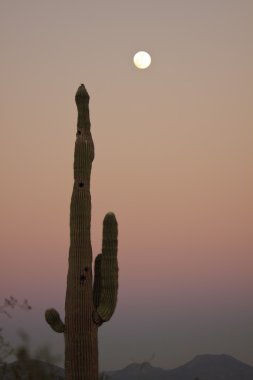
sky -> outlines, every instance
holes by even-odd
[[[119,291],[117,308],[111,320],[99,329],[99,358],[101,370],[122,368],[132,362],[151,361],[152,365],[168,368],[178,367],[199,354],[229,354],[253,366],[253,239],[252,234],[253,206],[252,202],[253,122],[252,94],[253,82],[253,2],[249,0],[76,0],[70,1],[0,0],[0,164],[1,180],[0,203],[0,301],[11,294],[21,301],[28,298],[32,311],[13,310],[11,320],[0,315],[0,325],[6,338],[15,345],[18,340],[16,330],[23,329],[29,334],[33,348],[47,343],[54,353],[64,353],[64,337],[53,332],[44,320],[44,310],[54,306],[64,319],[64,309],[69,241],[69,210],[73,181],[73,159],[77,114],[74,96],[80,83],[84,83],[90,95],[91,128],[95,147],[91,181],[93,258],[101,251],[102,219],[107,211],[115,212],[119,225]],[[133,55],[139,50],[147,50],[152,58],[151,67],[140,71],[133,64]]]

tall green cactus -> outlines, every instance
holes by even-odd
[[[48,309],[45,314],[46,320],[54,331],[65,334],[65,372],[66,380],[98,380],[98,342],[97,338],[98,328],[102,323],[110,319],[115,309],[117,300],[118,280],[117,245],[118,226],[114,213],[108,213],[105,217],[103,223],[103,232],[102,253],[96,257],[94,283],[92,273],[92,251],[90,235],[91,211],[90,179],[92,163],[94,156],[94,146],[90,129],[89,106],[89,96],[83,84],[78,88],[75,98],[78,111],[78,116],[74,160],[74,182],[70,210],[70,238],[69,261],[65,307],[65,325],[61,320],[58,312],[54,309]]]

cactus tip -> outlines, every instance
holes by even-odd
[[[81,83],[81,84],[78,88],[75,96],[75,100],[77,105],[83,102],[83,101],[87,101],[88,98],[89,100],[89,95],[83,83]]]
[[[105,215],[104,220],[104,221],[111,220],[109,221],[113,220],[116,220],[116,217],[114,213],[113,212],[109,212]]]

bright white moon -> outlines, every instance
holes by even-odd
[[[150,66],[151,62],[151,57],[147,52],[143,51],[140,51],[135,54],[133,59],[134,63],[135,66],[140,69],[145,69]]]

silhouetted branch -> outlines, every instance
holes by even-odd
[[[0,304],[0,312],[1,314],[5,314],[8,318],[13,318],[7,309],[13,309],[16,307],[17,307],[25,311],[28,311],[32,309],[32,307],[31,307],[26,299],[22,302],[24,303],[19,303],[17,299],[16,299],[12,296],[8,297],[10,298],[6,298],[5,297],[4,302],[1,306]]]

